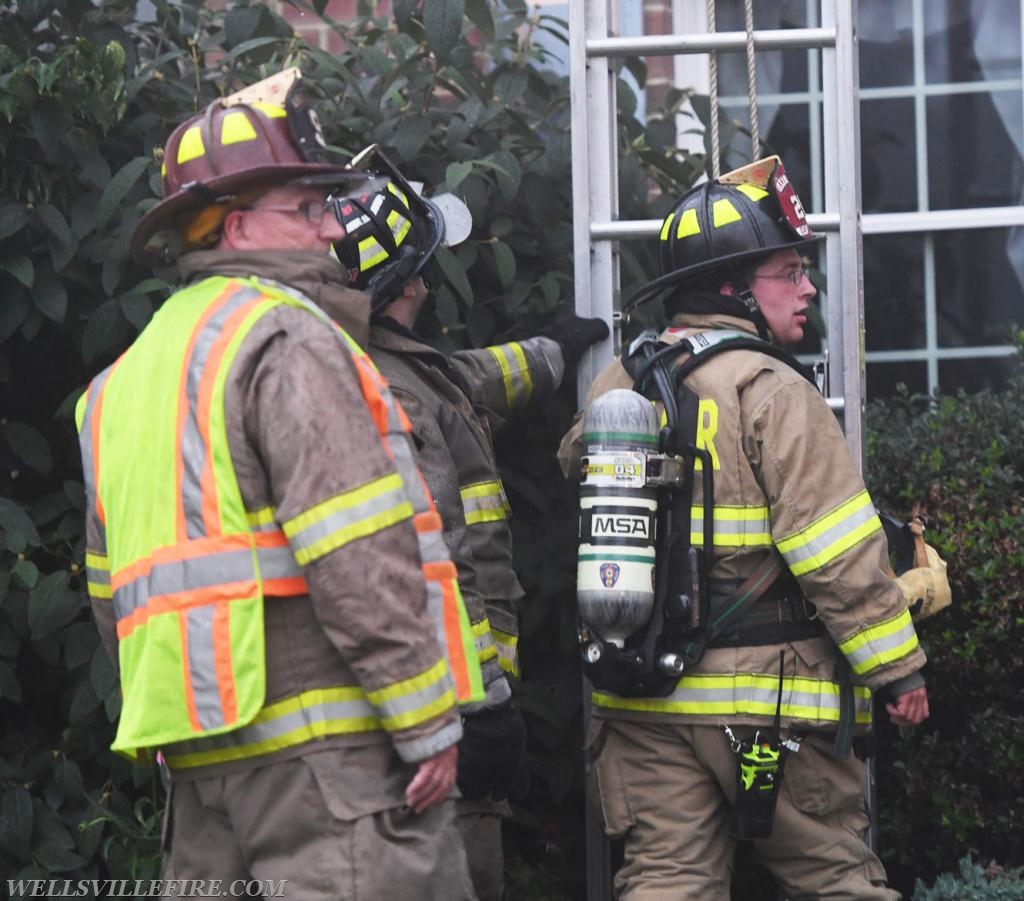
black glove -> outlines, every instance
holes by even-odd
[[[561,349],[566,367],[571,367],[577,362],[588,347],[608,337],[609,333],[608,325],[601,318],[584,318],[571,313],[558,318],[540,334],[557,342]]]
[[[522,714],[511,700],[498,706],[463,716],[463,737],[458,746],[457,786],[463,798],[470,800],[478,800],[488,796],[497,799],[505,798],[516,782],[525,757],[526,731]]]

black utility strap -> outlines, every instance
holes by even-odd
[[[722,610],[715,619],[710,622],[708,636],[709,642],[726,630],[763,595],[786,569],[783,559],[776,553],[771,553],[739,587],[731,603]]]

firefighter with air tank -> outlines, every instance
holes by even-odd
[[[682,196],[662,223],[659,244],[661,275],[634,296],[633,305],[662,296],[671,325],[661,333],[644,333],[594,381],[583,415],[564,439],[560,453],[564,471],[582,476],[579,568],[580,646],[586,672],[594,688],[587,755],[607,834],[624,841],[624,859],[614,881],[622,901],[675,901],[679,898],[728,899],[736,841],[747,841],[788,897],[895,899],[880,862],[864,841],[869,821],[862,790],[874,692],[882,693],[893,723],[913,726],[928,717],[928,698],[921,671],[925,661],[907,605],[925,602],[927,614],[949,601],[943,566],[936,554],[896,579],[888,568],[886,535],[838,424],[804,368],[787,352],[801,340],[814,291],[802,255],[818,243],[779,159],[772,156],[694,188]]]

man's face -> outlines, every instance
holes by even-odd
[[[246,207],[232,211],[225,220],[221,246],[226,249],[245,250],[310,250],[327,254],[332,243],[345,237],[345,230],[331,209],[324,209],[325,190],[313,187],[287,186],[271,189],[254,200]]]
[[[749,280],[751,290],[777,343],[782,347],[793,348],[802,340],[807,318],[806,314],[811,300],[818,293],[804,272],[802,258],[796,249],[786,249],[774,253],[759,264]]]

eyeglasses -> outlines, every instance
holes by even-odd
[[[750,277],[753,279],[761,278],[766,279],[777,279],[788,280],[793,286],[799,286],[803,278],[808,276],[809,271],[809,267],[803,266],[795,269],[788,270],[782,273],[774,274],[756,274]]]
[[[320,226],[328,209],[333,207],[335,200],[331,195],[323,200],[304,200],[296,206],[280,206],[257,204],[245,206],[239,209],[253,211],[269,211],[304,215],[309,224],[318,227]]]

